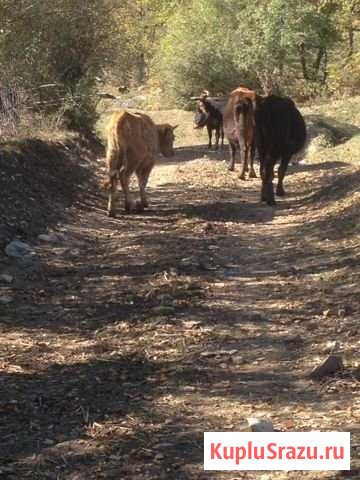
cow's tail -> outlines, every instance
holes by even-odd
[[[108,149],[106,161],[108,169],[107,176],[108,177],[105,181],[103,185],[106,190],[112,189],[116,187],[119,177],[120,169],[124,163],[126,154],[125,149],[121,146],[117,145],[117,147],[113,149],[110,148]]]
[[[108,190],[115,188],[117,184],[119,178],[119,174],[121,166],[125,163],[126,151],[125,145],[121,138],[116,128],[112,128],[109,132],[108,138],[108,142],[106,158],[106,162],[108,170],[108,178],[104,181],[103,187]]]
[[[108,174],[108,178],[103,182],[103,186],[106,190],[110,190],[116,186],[118,179],[118,171],[110,171]]]

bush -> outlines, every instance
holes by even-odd
[[[334,96],[358,95],[360,90],[360,53],[356,53],[350,57],[344,62],[336,63],[330,65],[328,82],[329,90]]]
[[[151,70],[152,84],[162,89],[167,103],[185,106],[189,104],[189,97],[196,95],[205,88],[214,93],[225,93],[242,83],[253,84],[254,78],[234,62],[233,47],[234,17],[233,11],[222,2],[215,0],[199,0],[192,3],[188,9],[181,9],[169,20],[167,35],[163,38],[158,53],[154,59]]]
[[[309,0],[302,2],[295,0],[270,0],[266,2],[258,2],[256,7],[250,2],[239,0],[193,0],[187,8],[180,9],[173,15],[168,24],[168,30],[160,45],[159,52],[152,65],[152,81],[164,91],[165,100],[184,106],[188,104],[188,98],[206,88],[213,93],[228,92],[233,88],[242,84],[266,93],[285,93],[295,97],[311,98],[324,88],[327,63],[327,50],[333,46],[337,38],[330,11]]]
[[[115,51],[114,27],[110,13],[111,2],[106,0],[88,0],[78,3],[75,9],[73,0],[58,0],[54,3],[47,0],[19,0],[15,9],[13,0],[3,0],[0,4],[0,16],[2,20],[2,28],[0,32],[0,70],[7,72],[8,82],[20,85],[26,90],[36,93],[40,99],[37,107],[48,113],[61,112],[69,118],[71,125],[75,128],[92,128],[94,120],[94,108],[91,104],[94,99],[91,96],[95,82],[95,78],[104,65],[109,65]],[[55,84],[54,88],[37,89],[44,84]]]

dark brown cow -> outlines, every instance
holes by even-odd
[[[239,150],[240,158],[240,163],[243,157],[242,167],[238,178],[245,180],[245,174],[248,169],[248,158],[250,153],[250,169],[249,178],[255,178],[256,174],[254,168],[255,144],[255,109],[257,96],[255,92],[244,87],[240,87],[232,91],[225,108],[223,117],[225,133],[230,145],[230,159],[229,170],[233,172],[235,165],[235,161],[236,151]]]
[[[158,154],[162,153],[166,158],[174,155],[173,143],[175,138],[173,133],[176,127],[168,124],[155,125],[151,118],[144,114],[140,113],[119,112],[112,115],[108,127],[106,160],[109,180],[104,185],[109,190],[108,211],[108,216],[115,216],[114,197],[116,193],[117,182],[119,178],[125,199],[125,212],[143,211],[148,205],[145,191],[149,176],[156,161]],[[137,176],[140,193],[140,202],[133,203],[130,197],[129,185],[130,177],[135,172]]]
[[[223,104],[220,99],[208,96],[210,95],[208,91],[204,90],[199,97],[192,97],[193,100],[197,100],[196,109],[194,120],[194,128],[197,129],[205,127],[207,128],[209,141],[208,146],[209,150],[212,146],[212,133],[215,129],[215,149],[218,149],[220,137],[221,137],[221,148],[224,144],[223,116],[222,112]]]

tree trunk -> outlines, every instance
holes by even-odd
[[[324,47],[320,47],[318,51],[317,57],[313,65],[313,76],[315,80],[318,76],[319,71],[321,63],[322,60],[326,52],[326,51]]]
[[[352,56],[354,52],[354,31],[352,27],[349,27],[348,32],[348,47],[349,45],[348,56],[349,58],[352,57]]]
[[[308,74],[306,61],[305,52],[305,46],[303,42],[299,45],[300,62],[301,60],[302,71],[304,80],[308,80],[309,79]]]
[[[146,75],[146,66],[145,57],[143,53],[142,53],[138,56],[136,64],[136,82],[140,85],[144,84],[145,83]]]
[[[324,55],[323,69],[323,73],[322,84],[324,85],[326,82],[328,75],[328,57],[326,49]]]

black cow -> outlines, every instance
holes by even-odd
[[[274,171],[275,164],[279,159],[278,180],[276,194],[283,197],[285,193],[283,186],[283,182],[289,162],[292,156],[300,151],[304,148],[306,140],[306,126],[302,116],[291,99],[271,95],[264,98],[258,98],[255,114],[256,132],[256,143],[260,160],[260,169],[262,181],[261,200],[270,205],[274,205],[275,201],[273,185]]]
[[[209,91],[204,90],[200,96],[191,98],[197,101],[196,110],[194,120],[194,128],[197,129],[202,128],[206,126],[208,133],[209,141],[208,146],[209,150],[212,146],[212,131],[215,130],[215,137],[216,141],[215,145],[215,149],[218,149],[220,136],[221,138],[221,147],[223,147],[224,143],[223,115],[222,111],[224,106],[224,101],[215,97],[209,97]]]

